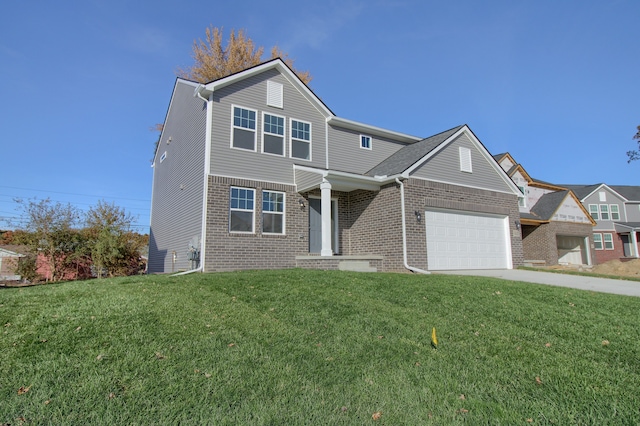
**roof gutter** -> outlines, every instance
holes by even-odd
[[[428,271],[413,267],[408,264],[407,248],[406,229],[405,206],[404,185],[403,181],[396,177],[395,180],[400,186],[401,194],[401,203],[402,225],[403,253],[403,259],[404,267],[409,270],[415,273],[430,274],[430,272]]]

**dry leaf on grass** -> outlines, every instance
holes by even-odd
[[[546,343],[545,346],[546,347],[548,348],[551,347],[551,343]]]
[[[155,352],[155,357],[160,360],[162,359],[166,359],[166,356],[160,352]]]
[[[372,419],[375,421],[379,420],[382,416],[382,413],[379,411],[378,411],[374,413],[373,412]]]
[[[602,342],[602,346],[607,346],[611,343],[607,340],[603,340]]]
[[[76,332],[80,331],[82,327],[80,326],[78,326],[75,330]]]
[[[542,383],[542,381],[539,376],[536,376],[535,380],[537,385],[541,385]]]
[[[20,395],[27,393],[30,390],[31,386],[26,387],[22,386],[17,390],[17,394]]]
[[[464,408],[460,408],[458,411],[458,413],[463,414],[465,414],[469,412],[470,411]]]

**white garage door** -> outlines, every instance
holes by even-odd
[[[490,269],[502,269],[511,268],[510,241],[508,237],[508,221],[507,216],[497,216],[446,210],[429,210],[425,212],[427,247],[428,269],[433,270]]]

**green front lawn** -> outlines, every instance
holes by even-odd
[[[412,425],[435,424],[640,424],[640,298],[620,296],[485,278],[442,275],[375,274],[295,270],[186,275],[181,277],[151,276],[66,283],[0,291],[0,424],[401,424]],[[437,329],[439,344],[436,350],[430,344],[432,327]]]

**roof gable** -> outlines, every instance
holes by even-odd
[[[531,213],[541,220],[546,221],[550,221],[555,215],[568,198],[570,198],[574,205],[583,212],[584,216],[590,221],[592,225],[597,224],[591,217],[582,204],[571,190],[561,190],[544,194],[530,210]]]

